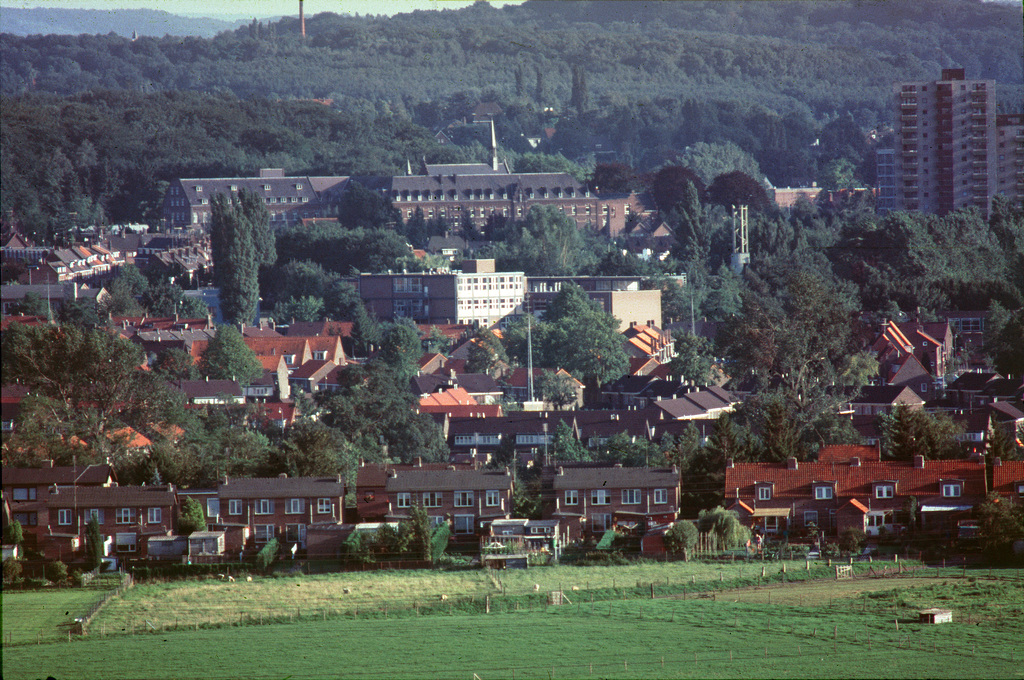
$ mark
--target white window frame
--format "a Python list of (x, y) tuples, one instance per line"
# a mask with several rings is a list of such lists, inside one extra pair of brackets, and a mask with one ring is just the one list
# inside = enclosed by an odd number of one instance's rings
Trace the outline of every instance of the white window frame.
[(242, 499), (228, 499), (228, 514), (235, 516), (243, 514), (243, 503)]
[(422, 493), (422, 500), (424, 507), (434, 508), (441, 507), (443, 500), (442, 493), (437, 491), (431, 491)]
[(657, 505), (668, 504), (668, 489), (653, 489), (653, 503)]
[(98, 523), (102, 525), (104, 521), (104, 513), (103, 509), (99, 508), (86, 509), (85, 513), (84, 518), (87, 523), (91, 521), (95, 517)]
[(875, 488), (875, 498), (882, 499), (887, 499), (895, 497), (895, 484), (878, 484)]
[(467, 491), (463, 490), (464, 491), (456, 491), (454, 495), (454, 507), (472, 507), (474, 503), (474, 494), (472, 490)]
[(115, 517), (116, 524), (125, 525), (134, 523), (135, 515), (134, 508), (127, 507), (129, 508), (117, 508)]
[(632, 489), (621, 489), (621, 497), (623, 505), (639, 505), (641, 501), (641, 490), (637, 487)]
[(257, 499), (254, 504), (255, 507), (254, 514), (259, 515), (270, 515), (274, 513), (274, 504), (272, 499), (267, 499)]
[(488, 507), (496, 507), (500, 505), (500, 490), (487, 490), (485, 494), (485, 505)]
[(147, 524), (160, 524), (162, 521), (162, 508), (158, 507), (148, 507), (147, 510)]
[(604, 489), (595, 489), (591, 491), (591, 505), (610, 505), (611, 501), (611, 495), (610, 490)]
[(271, 524), (256, 524), (254, 527), (254, 540), (258, 543), (267, 543), (275, 537), (275, 525)]
[(396, 496), (396, 507), (401, 508), (407, 508), (411, 507), (411, 493), (407, 492), (399, 492)]
[(566, 505), (579, 505), (579, 494), (578, 490), (566, 490), (564, 495)]
[(73, 517), (73, 513), (72, 509), (66, 508), (58, 509), (58, 525), (67, 526), (72, 524)]
[(127, 532), (115, 533), (115, 550), (118, 552), (137, 552), (137, 547), (138, 538), (135, 533)]
[[(607, 513), (595, 513), (591, 515), (591, 532), (604, 531), (611, 527), (613, 520), (612, 515)], [(600, 528), (598, 528), (598, 524), (601, 524)]]
[(806, 510), (803, 514), (803, 520), (804, 526), (811, 524), (818, 525), (818, 511), (814, 510)]
[[(457, 514), (453, 516), (453, 532), (457, 534), (471, 534), (475, 532), (475, 520), (474, 515), (463, 515)], [(462, 527), (459, 526), (461, 522)]]
[(942, 483), (942, 496), (945, 498), (957, 498), (961, 496), (962, 492), (962, 486), (959, 482)]
[(330, 514), (333, 509), (333, 504), (331, 498), (327, 497), (328, 498), (318, 498), (317, 503), (317, 514)]
[(304, 510), (304, 498), (290, 498), (286, 505), (286, 514), (301, 514)]
[(758, 500), (763, 501), (771, 500), (772, 496), (772, 487), (767, 485), (763, 485), (757, 487)]
[(814, 491), (816, 500), (831, 500), (834, 494), (833, 489), (830, 485), (817, 485)]

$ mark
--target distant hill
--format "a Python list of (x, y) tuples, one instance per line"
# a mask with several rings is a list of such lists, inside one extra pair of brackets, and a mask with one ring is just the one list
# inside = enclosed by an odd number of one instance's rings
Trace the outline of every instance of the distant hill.
[(23, 9), (5, 7), (0, 14), (0, 32), (22, 36), (55, 34), (59, 35), (100, 34), (105, 35), (113, 32), (121, 36), (130, 38), (134, 32), (141, 36), (161, 37), (165, 35), (188, 36), (211, 38), (223, 31), (232, 30), (244, 22), (240, 21), (232, 22), (208, 18), (184, 17), (157, 10), (95, 10), (40, 8)]

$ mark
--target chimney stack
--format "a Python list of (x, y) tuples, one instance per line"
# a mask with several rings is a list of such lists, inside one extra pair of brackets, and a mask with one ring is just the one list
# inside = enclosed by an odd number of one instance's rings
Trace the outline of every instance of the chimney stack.
[(299, 10), (301, 34), (304, 39), (306, 35), (305, 28), (305, 24), (304, 13), (303, 0), (299, 0)]
[(919, 469), (924, 469), (925, 466), (924, 461), (924, 455), (915, 455), (913, 458), (913, 462), (914, 468)]
[(790, 457), (787, 461), (787, 469), (792, 470), (798, 470), (798, 460), (794, 457)]

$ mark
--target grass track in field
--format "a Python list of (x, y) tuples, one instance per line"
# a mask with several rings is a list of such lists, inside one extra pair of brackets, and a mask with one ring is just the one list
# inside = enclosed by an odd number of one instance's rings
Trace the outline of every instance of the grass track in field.
[[(287, 625), (219, 629), (86, 639), (72, 644), (29, 645), (4, 650), (4, 677), (10, 680), (53, 674), (61, 678), (159, 678), (182, 677), (227, 678), (472, 678), (474, 673), (484, 680), (518, 678), (828, 677), (832, 678), (889, 677), (969, 678), (1024, 677), (1021, 661), (1024, 619), (1020, 614), (975, 625), (924, 626), (907, 622), (897, 632), (884, 602), (870, 602), (867, 613), (856, 607), (800, 607), (702, 600), (664, 599), (611, 601), (593, 609), (565, 605), (545, 612), (467, 616), (437, 616), (391, 620), (342, 619)], [(947, 597), (955, 609), (990, 607), (993, 595), (1024, 601), (1020, 584), (976, 583), (899, 587), (903, 597)]]

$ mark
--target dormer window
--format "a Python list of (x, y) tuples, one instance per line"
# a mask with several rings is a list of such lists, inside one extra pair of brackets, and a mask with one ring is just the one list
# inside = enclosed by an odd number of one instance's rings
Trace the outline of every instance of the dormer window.
[(195, 187), (194, 188), (197, 193), (201, 193), (203, 190), (203, 189), (202, 185), (195, 185)]
[(875, 498), (884, 499), (893, 498), (895, 494), (895, 483), (880, 483), (875, 485)]
[(295, 189), (300, 191), (303, 189), (303, 185), (301, 183), (297, 183), (294, 185)]
[(822, 484), (814, 486), (815, 500), (831, 500), (834, 494), (832, 485)]
[(959, 482), (942, 482), (942, 496), (945, 498), (957, 498), (961, 496), (962, 488), (962, 484)]
[(264, 184), (262, 187), (264, 191), (270, 191), (271, 189), (271, 185), (267, 184)]
[(230, 185), (229, 189), (233, 192), (237, 192), (238, 190), (238, 186), (236, 185)]
[(757, 487), (757, 499), (761, 501), (766, 501), (771, 500), (772, 496), (772, 486), (769, 484), (759, 484)]

